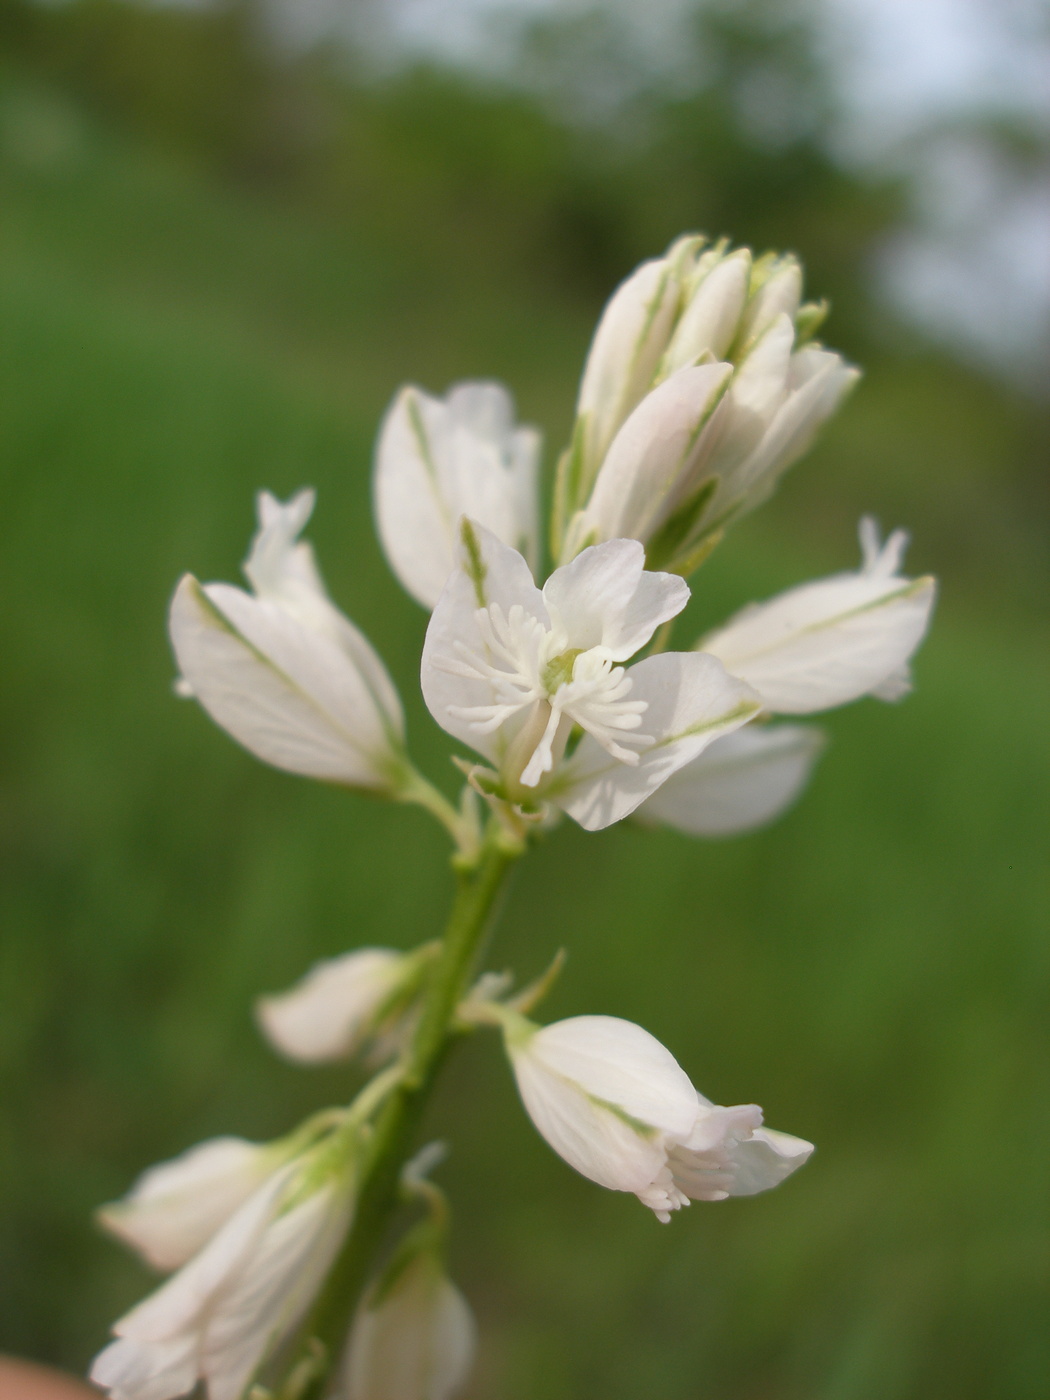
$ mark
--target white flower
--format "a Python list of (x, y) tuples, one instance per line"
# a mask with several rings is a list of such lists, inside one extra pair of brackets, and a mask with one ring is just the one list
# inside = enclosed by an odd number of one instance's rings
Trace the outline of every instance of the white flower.
[(294, 987), (283, 993), (260, 998), (255, 1005), (258, 1022), (270, 1042), (280, 1053), (300, 1063), (320, 1063), (352, 1057), (404, 1009), (423, 966), (420, 953), (405, 954), (390, 949), (362, 948), (316, 964)]
[(635, 816), (646, 822), (664, 822), (695, 836), (714, 837), (734, 835), (763, 826), (782, 814), (801, 792), (825, 743), (821, 731), (812, 726), (784, 725), (751, 725), (715, 741), (697, 758), (679, 770), (640, 807)]
[[(688, 587), (679, 577), (645, 572), (642, 545), (619, 539), (587, 550), (537, 588), (524, 558), (482, 528), (463, 520), (461, 557), (431, 618), (423, 651), (421, 682), (426, 705), (441, 727), (483, 754), (496, 767), (502, 795), (513, 802), (553, 801), (589, 830), (597, 830), (628, 815), (669, 776), (719, 736), (738, 727), (758, 712), (759, 702), (747, 686), (728, 677), (720, 663), (695, 653), (654, 655), (625, 670), (623, 664), (649, 641), (658, 626), (678, 613), (688, 600)], [(570, 758), (565, 749), (575, 725), (584, 735)]]
[(155, 1268), (166, 1271), (178, 1268), (199, 1251), (254, 1191), (286, 1161), (289, 1149), (282, 1143), (258, 1144), (230, 1136), (205, 1141), (170, 1161), (153, 1166), (143, 1173), (123, 1200), (102, 1206), (96, 1217), (106, 1229), (132, 1246)]
[(332, 1400), (449, 1400), (465, 1385), (476, 1351), (476, 1328), (469, 1305), (445, 1273), (437, 1254), (425, 1248), (380, 1280), (379, 1287), (373, 1288), (358, 1310)]
[(540, 1028), (512, 1015), (505, 1019), (505, 1039), (522, 1100), (537, 1129), (560, 1156), (581, 1174), (607, 1188), (634, 1193), (663, 1221), (691, 1200), (718, 1200), (734, 1195), (749, 1195), (771, 1188), (804, 1163), (813, 1150), (811, 1143), (761, 1127), (762, 1113), (756, 1105), (719, 1108), (699, 1094), (670, 1053), (652, 1035), (631, 1022), (608, 1016), (579, 1016)]
[(499, 383), (469, 382), (454, 386), (441, 401), (410, 385), (401, 390), (387, 413), (378, 440), (374, 484), (376, 512), (380, 537), (391, 567), (407, 591), (429, 610), (434, 606), (454, 565), (459, 520), (463, 514), (477, 520), (505, 543), (519, 550), (535, 567), (538, 544), (538, 466), (540, 439), (536, 429), (514, 425), (513, 401)]
[(801, 715), (832, 708), (869, 694), (895, 699), (909, 689), (907, 663), (926, 633), (936, 593), (936, 583), (930, 576), (912, 580), (899, 575), (907, 534), (896, 530), (881, 548), (874, 520), (865, 516), (860, 527), (863, 561), (859, 572), (839, 574), (786, 591), (766, 603), (747, 606), (720, 629), (700, 639), (696, 648), (721, 659), (729, 672), (748, 682), (761, 697), (768, 712)]
[(560, 467), (557, 503), (566, 559), (590, 543), (618, 537), (633, 537), (647, 543), (650, 565), (689, 572), (716, 530), (769, 495), (779, 475), (806, 450), (821, 423), (831, 414), (858, 375), (838, 355), (807, 342), (824, 308), (801, 304), (802, 273), (796, 258), (767, 255), (754, 262), (747, 248), (730, 252), (725, 241), (707, 248), (698, 236), (676, 241), (665, 257), (642, 265), (615, 293), (599, 324), (581, 382), (573, 444)]
[(258, 758), (286, 771), (367, 789), (392, 791), (404, 780), (403, 719), (399, 699), (383, 664), (367, 640), (328, 599), (310, 545), (296, 541), (314, 506), (314, 492), (305, 490), (284, 505), (266, 492), (257, 497), (260, 525), (244, 568), (255, 593), (220, 583), (201, 585), (189, 574), (180, 581), (171, 606), (170, 633), (182, 674), (182, 690), (195, 696), (213, 719)]
[(276, 1171), (240, 1206), (202, 1251), (114, 1326), (115, 1340), (95, 1359), (90, 1378), (116, 1400), (174, 1400), (204, 1382), (209, 1400), (238, 1400), (259, 1370), (293, 1333), (311, 1304), (347, 1231), (353, 1208), (353, 1173), (344, 1161), (325, 1160), (327, 1143)]

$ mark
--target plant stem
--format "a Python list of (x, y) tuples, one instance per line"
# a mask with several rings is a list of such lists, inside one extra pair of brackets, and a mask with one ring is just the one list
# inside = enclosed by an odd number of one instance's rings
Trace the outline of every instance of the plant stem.
[(403, 1063), (402, 1076), (379, 1110), (365, 1152), (355, 1221), (314, 1312), (306, 1334), (321, 1340), (333, 1360), (337, 1357), (359, 1299), (400, 1199), (399, 1182), (401, 1170), (410, 1153), (412, 1140), (450, 1041), (450, 1032), (456, 1009), (467, 989), (511, 864), (523, 851), (523, 847), (511, 847), (491, 834), (472, 866), (457, 870), (457, 889), (439, 953), (430, 976), (419, 1021)]

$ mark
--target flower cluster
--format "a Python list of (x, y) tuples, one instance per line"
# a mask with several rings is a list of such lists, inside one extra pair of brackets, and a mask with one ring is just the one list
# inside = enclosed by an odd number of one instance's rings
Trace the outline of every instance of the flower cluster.
[[(475, 958), (507, 864), (564, 814), (590, 832), (633, 817), (708, 838), (744, 832), (776, 818), (801, 792), (824, 741), (798, 718), (869, 696), (895, 701), (910, 689), (909, 664), (928, 627), (936, 585), (902, 574), (906, 536), (861, 520), (861, 565), (750, 605), (682, 650), (669, 650), (670, 630), (690, 599), (689, 578), (732, 521), (764, 499), (842, 399), (858, 373), (813, 339), (825, 308), (803, 301), (799, 262), (687, 236), (624, 281), (603, 314), (584, 368), (572, 438), (558, 465), (549, 535), (553, 568), (543, 567), (538, 432), (516, 423), (511, 396), (497, 383), (461, 383), (440, 400), (411, 385), (398, 393), (380, 428), (373, 483), (379, 536), (394, 574), (430, 615), (421, 651), (421, 694), (434, 721), (470, 753), (454, 756), (466, 779), (456, 804), (412, 766), (399, 694), (375, 648), (329, 598), (304, 530), (315, 504), (310, 489), (284, 503), (262, 492), (242, 588), (183, 577), (170, 607), (170, 633), (179, 669), (178, 687), (255, 756), (279, 769), (425, 807), (453, 836), (459, 890), (446, 935), (410, 950), (364, 946), (315, 965), (293, 988), (257, 1001), (257, 1024), (279, 1054), (302, 1065), (358, 1060), (375, 1073), (348, 1106), (324, 1111), (272, 1144), (219, 1137), (146, 1172), (123, 1200), (101, 1209), (99, 1222), (171, 1278), (114, 1326), (115, 1339), (96, 1359), (91, 1378), (117, 1400), (175, 1400), (203, 1383), (209, 1400), (449, 1400), (465, 1385), (476, 1345), (472, 1312), (447, 1274), (448, 1203), (429, 1177), (433, 1151), (403, 1166), (398, 1155), (452, 1034), (487, 1025), (499, 1028), (523, 1104), (542, 1137), (580, 1174), (609, 1189), (633, 1194), (663, 1222), (689, 1203), (755, 1194), (775, 1186), (809, 1159), (811, 1143), (765, 1127), (756, 1104), (720, 1107), (700, 1094), (669, 1051), (637, 1024), (592, 1014), (540, 1026), (528, 1017), (554, 975), (512, 997), (507, 979), (485, 975), (470, 988)], [(373, 1256), (398, 1208), (418, 1216), (385, 1261)]]

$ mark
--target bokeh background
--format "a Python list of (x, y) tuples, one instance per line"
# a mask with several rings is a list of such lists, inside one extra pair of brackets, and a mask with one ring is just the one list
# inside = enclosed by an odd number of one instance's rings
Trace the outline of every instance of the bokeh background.
[(164, 608), (178, 573), (235, 579), (253, 525), (252, 492), (320, 489), (312, 533), (333, 594), (380, 648), (404, 693), (417, 760), (451, 790), (448, 746), (419, 703), (415, 673), (426, 619), (385, 570), (370, 524), (370, 450), (383, 407), (407, 378), (438, 392), (461, 376), (502, 377), (546, 436), (549, 465), (567, 434), (580, 366), (597, 312), (615, 282), (685, 228), (800, 252), (811, 292), (834, 302), (826, 339), (866, 368), (861, 389), (769, 505), (737, 529), (696, 578), (683, 640), (747, 600), (855, 563), (855, 521), (865, 510), (914, 532), (910, 568), (942, 576), (943, 599), (909, 699), (894, 708), (869, 700), (827, 718), (833, 741), (808, 794), (776, 828), (709, 845), (627, 825), (590, 837), (566, 823), (521, 869), (491, 960), (533, 976), (562, 944), (571, 956), (548, 1013), (608, 1012), (640, 1021), (669, 1045), (706, 1094), (721, 1102), (761, 1101), (771, 1122), (819, 1143), (806, 1171), (769, 1197), (694, 1208), (664, 1228), (635, 1202), (577, 1179), (531, 1130), (493, 1042), (479, 1036), (451, 1064), (430, 1122), (453, 1148), (443, 1174), (457, 1213), (454, 1271), (478, 1312), (484, 1341), (469, 1400), (904, 1400), (1036, 1400), (1048, 1383), (1047, 851), (1050, 744), (1046, 599), (1048, 207), (1045, 7), (1020, 0), (743, 0), (739, 3), (313, 3), (138, 5), (112, 0), (0, 0), (0, 416), (3, 696), (0, 1347), (81, 1371), (149, 1276), (93, 1227), (90, 1213), (150, 1163), (220, 1131), (264, 1139), (352, 1088), (351, 1071), (300, 1072), (276, 1062), (254, 1033), (249, 1006), (321, 957), (367, 942), (408, 946), (436, 933), (450, 892), (443, 837), (425, 818), (263, 769), (173, 693)]

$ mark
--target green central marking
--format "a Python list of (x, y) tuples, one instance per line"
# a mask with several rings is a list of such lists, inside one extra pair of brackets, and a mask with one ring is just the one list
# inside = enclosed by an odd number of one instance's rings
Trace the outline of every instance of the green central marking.
[(584, 649), (580, 648), (568, 649), (550, 660), (545, 667), (542, 678), (543, 685), (549, 694), (553, 694), (560, 686), (571, 681), (575, 661)]

